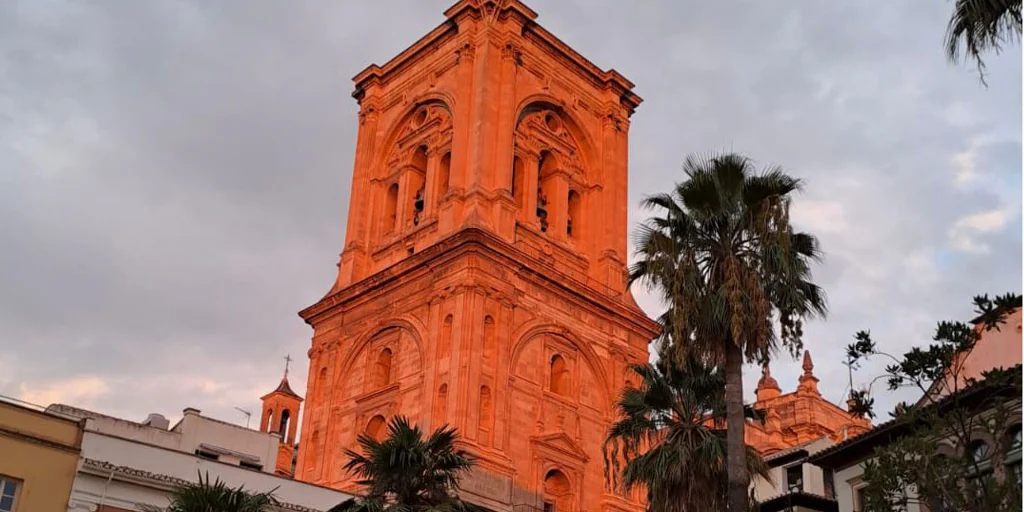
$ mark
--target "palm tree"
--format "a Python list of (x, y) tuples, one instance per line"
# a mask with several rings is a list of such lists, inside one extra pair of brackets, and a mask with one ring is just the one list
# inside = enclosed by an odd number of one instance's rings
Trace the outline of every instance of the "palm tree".
[(205, 477), (200, 472), (198, 482), (180, 485), (169, 495), (170, 505), (165, 510), (157, 507), (142, 507), (145, 512), (268, 512), (279, 504), (274, 495), (274, 491), (263, 493), (251, 493), (246, 491), (243, 486), (236, 488), (230, 488), (218, 478), (211, 484), (208, 472)]
[(984, 63), (980, 55), (986, 51), (1000, 52), (1004, 43), (1019, 41), (1022, 29), (1021, 0), (956, 0), (953, 13), (948, 24), (945, 43), (947, 56), (951, 62), (956, 63), (959, 59), (962, 51), (965, 59), (972, 59), (977, 63), (980, 77), (984, 84)]
[(364, 453), (347, 450), (347, 455), (350, 459), (345, 468), (361, 479), (357, 482), (367, 488), (366, 497), (350, 499), (332, 508), (329, 512), (475, 512), (483, 510), (461, 500), (454, 494), (459, 490), (459, 478), (471, 469), (476, 461), (469, 453), (456, 447), (458, 436), (454, 428), (444, 424), (425, 439), (418, 425), (413, 427), (405, 416), (396, 416), (388, 423), (388, 436), (382, 442), (364, 434), (357, 439)]
[[(605, 449), (606, 457), (614, 457), (618, 451), (627, 462), (622, 472), (622, 484), (627, 490), (639, 486), (646, 488), (650, 512), (725, 511), (727, 474), (725, 461), (726, 443), (721, 431), (713, 427), (724, 419), (725, 406), (723, 392), (725, 380), (722, 371), (693, 358), (683, 369), (666, 356), (654, 364), (635, 365), (630, 368), (643, 380), (638, 388), (626, 388), (620, 395), (618, 409), (622, 418), (611, 427)], [(749, 472), (770, 480), (768, 468), (754, 449), (746, 448), (746, 467)]]
[[(638, 281), (660, 293), (668, 308), (661, 318), (664, 342), (670, 345), (665, 354), (682, 367), (693, 357), (724, 369), (729, 479), (729, 510), (747, 511), (749, 477), (746, 464), (742, 370), (744, 362), (766, 362), (780, 341), (795, 355), (802, 347), (802, 325), (804, 318), (826, 314), (824, 293), (811, 280), (810, 263), (821, 256), (815, 237), (793, 231), (789, 223), (790, 194), (800, 189), (801, 183), (775, 166), (757, 174), (748, 158), (734, 154), (687, 156), (683, 166), (687, 179), (677, 185), (673, 192), (647, 197), (642, 205), (660, 212), (640, 227), (636, 236), (638, 260), (631, 268), (631, 282)], [(779, 338), (773, 328), (773, 319), (779, 319)]]

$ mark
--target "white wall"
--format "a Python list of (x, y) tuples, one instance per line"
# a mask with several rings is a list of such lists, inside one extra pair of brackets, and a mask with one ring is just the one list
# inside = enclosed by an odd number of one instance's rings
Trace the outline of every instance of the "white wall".
[[(863, 464), (859, 463), (835, 472), (834, 479), (836, 498), (839, 508), (839, 512), (854, 512), (854, 493), (853, 489), (862, 485), (861, 481), (863, 473)], [(926, 512), (926, 509), (920, 507), (916, 504), (908, 504), (908, 512)]]
[(781, 494), (780, 488), (782, 485), (784, 476), (782, 467), (769, 468), (769, 472), (772, 480), (771, 482), (759, 477), (753, 477), (752, 482), (754, 490), (754, 496), (757, 501), (765, 501)]
[[(272, 473), (275, 468), (280, 438), (275, 434), (264, 433), (240, 426), (201, 416), (199, 411), (194, 409), (185, 409), (182, 420), (169, 430), (163, 429), (64, 405), (50, 405), (47, 410), (62, 415), (77, 418), (86, 418), (86, 431), (97, 432), (193, 455), (202, 443), (257, 458), (262, 465), (264, 472)], [(240, 460), (236, 457), (224, 456), (222, 460), (232, 460), (236, 465)]]
[[(88, 431), (83, 436), (82, 457), (106, 462), (114, 466), (122, 466), (149, 473), (196, 482), (200, 473), (209, 474), (212, 479), (219, 478), (232, 488), (243, 484), (247, 490), (262, 492), (276, 489), (275, 494), (280, 501), (317, 510), (325, 510), (350, 497), (344, 493), (265, 473), (200, 458), (189, 454)], [(79, 472), (73, 487), (70, 511), (92, 510), (104, 498), (106, 504), (132, 510), (138, 502), (162, 507), (167, 505), (166, 494), (172, 485), (136, 475), (115, 474), (108, 486), (107, 480), (108, 474), (93, 475), (89, 469), (82, 467)]]
[[(788, 482), (786, 482), (786, 468), (798, 463), (802, 464), (803, 486), (804, 492), (825, 496), (824, 474), (821, 468), (803, 461), (799, 461), (770, 469), (772, 483), (760, 478), (754, 478), (752, 484), (756, 500), (763, 501), (788, 493)], [(802, 447), (810, 453), (814, 453), (833, 444), (828, 437), (822, 437)]]
[(263, 472), (274, 472), (280, 440), (278, 436), (249, 429), (236, 425), (201, 416), (195, 410), (186, 410), (182, 421), (174, 427), (174, 431), (178, 432), (182, 435), (180, 451), (192, 453), (202, 444), (211, 445), (253, 456), (258, 457), (263, 467)]
[(809, 463), (803, 463), (804, 492), (815, 494), (822, 496), (826, 495), (824, 483), (824, 478), (822, 469), (819, 467)]
[(166, 507), (168, 502), (166, 497), (168, 490), (163, 488), (150, 486), (137, 482), (124, 481), (119, 479), (111, 479), (108, 484), (108, 476), (88, 474), (80, 471), (76, 477), (68, 510), (76, 512), (88, 512), (97, 510), (100, 504), (127, 510), (137, 510), (137, 505), (148, 505), (162, 507)]

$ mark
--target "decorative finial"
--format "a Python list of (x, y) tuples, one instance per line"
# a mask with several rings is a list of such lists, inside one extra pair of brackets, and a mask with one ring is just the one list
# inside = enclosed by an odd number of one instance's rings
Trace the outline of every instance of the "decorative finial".
[(284, 377), (287, 378), (289, 370), (290, 363), (292, 359), (288, 353), (284, 358), (286, 362), (284, 373)]
[(798, 391), (810, 392), (815, 394), (819, 394), (817, 386), (818, 379), (814, 376), (813, 371), (814, 366), (809, 351), (805, 351), (804, 354), (802, 367), (804, 371), (803, 375), (799, 379)]
[(762, 367), (762, 376), (758, 382), (757, 387), (755, 391), (758, 401), (766, 400), (777, 397), (780, 395), (781, 390), (776, 380), (772, 377), (768, 363), (765, 363)]
[(814, 366), (811, 357), (809, 350), (805, 350), (803, 358), (802, 368), (803, 368), (805, 375), (812, 375)]

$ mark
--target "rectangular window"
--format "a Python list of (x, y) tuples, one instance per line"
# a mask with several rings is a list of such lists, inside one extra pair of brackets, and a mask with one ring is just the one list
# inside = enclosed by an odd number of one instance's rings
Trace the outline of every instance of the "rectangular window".
[(219, 455), (214, 453), (202, 450), (197, 449), (195, 452), (196, 455), (202, 458), (215, 461), (219, 461)]
[(1012, 482), (1013, 481), (1019, 488), (1022, 484), (1022, 480), (1021, 461), (1016, 462), (1007, 465), (1007, 473)]
[(786, 468), (786, 479), (788, 492), (803, 492), (803, 464), (798, 464)]
[(863, 512), (865, 509), (865, 487), (862, 487), (857, 488), (853, 489), (854, 495), (854, 512)]
[(824, 485), (825, 489), (825, 496), (831, 499), (835, 499), (834, 469), (825, 469), (823, 472)]
[(243, 461), (241, 461), (240, 466), (244, 468), (258, 471), (262, 471), (263, 467), (261, 464)]
[(15, 502), (18, 492), (20, 481), (7, 477), (0, 476), (0, 512), (11, 512), (14, 510)]

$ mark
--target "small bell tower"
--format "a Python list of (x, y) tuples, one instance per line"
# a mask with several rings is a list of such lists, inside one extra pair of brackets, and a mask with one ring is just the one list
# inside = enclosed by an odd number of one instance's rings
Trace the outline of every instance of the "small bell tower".
[(262, 404), (262, 413), (260, 425), (260, 431), (266, 433), (276, 433), (281, 437), (275, 469), (276, 474), (290, 477), (294, 476), (292, 465), (294, 450), (294, 446), (300, 409), (303, 398), (296, 394), (291, 388), (288, 381), (288, 373), (291, 360), (290, 355), (285, 357), (286, 363), (283, 377), (276, 389), (270, 393), (261, 397)]

